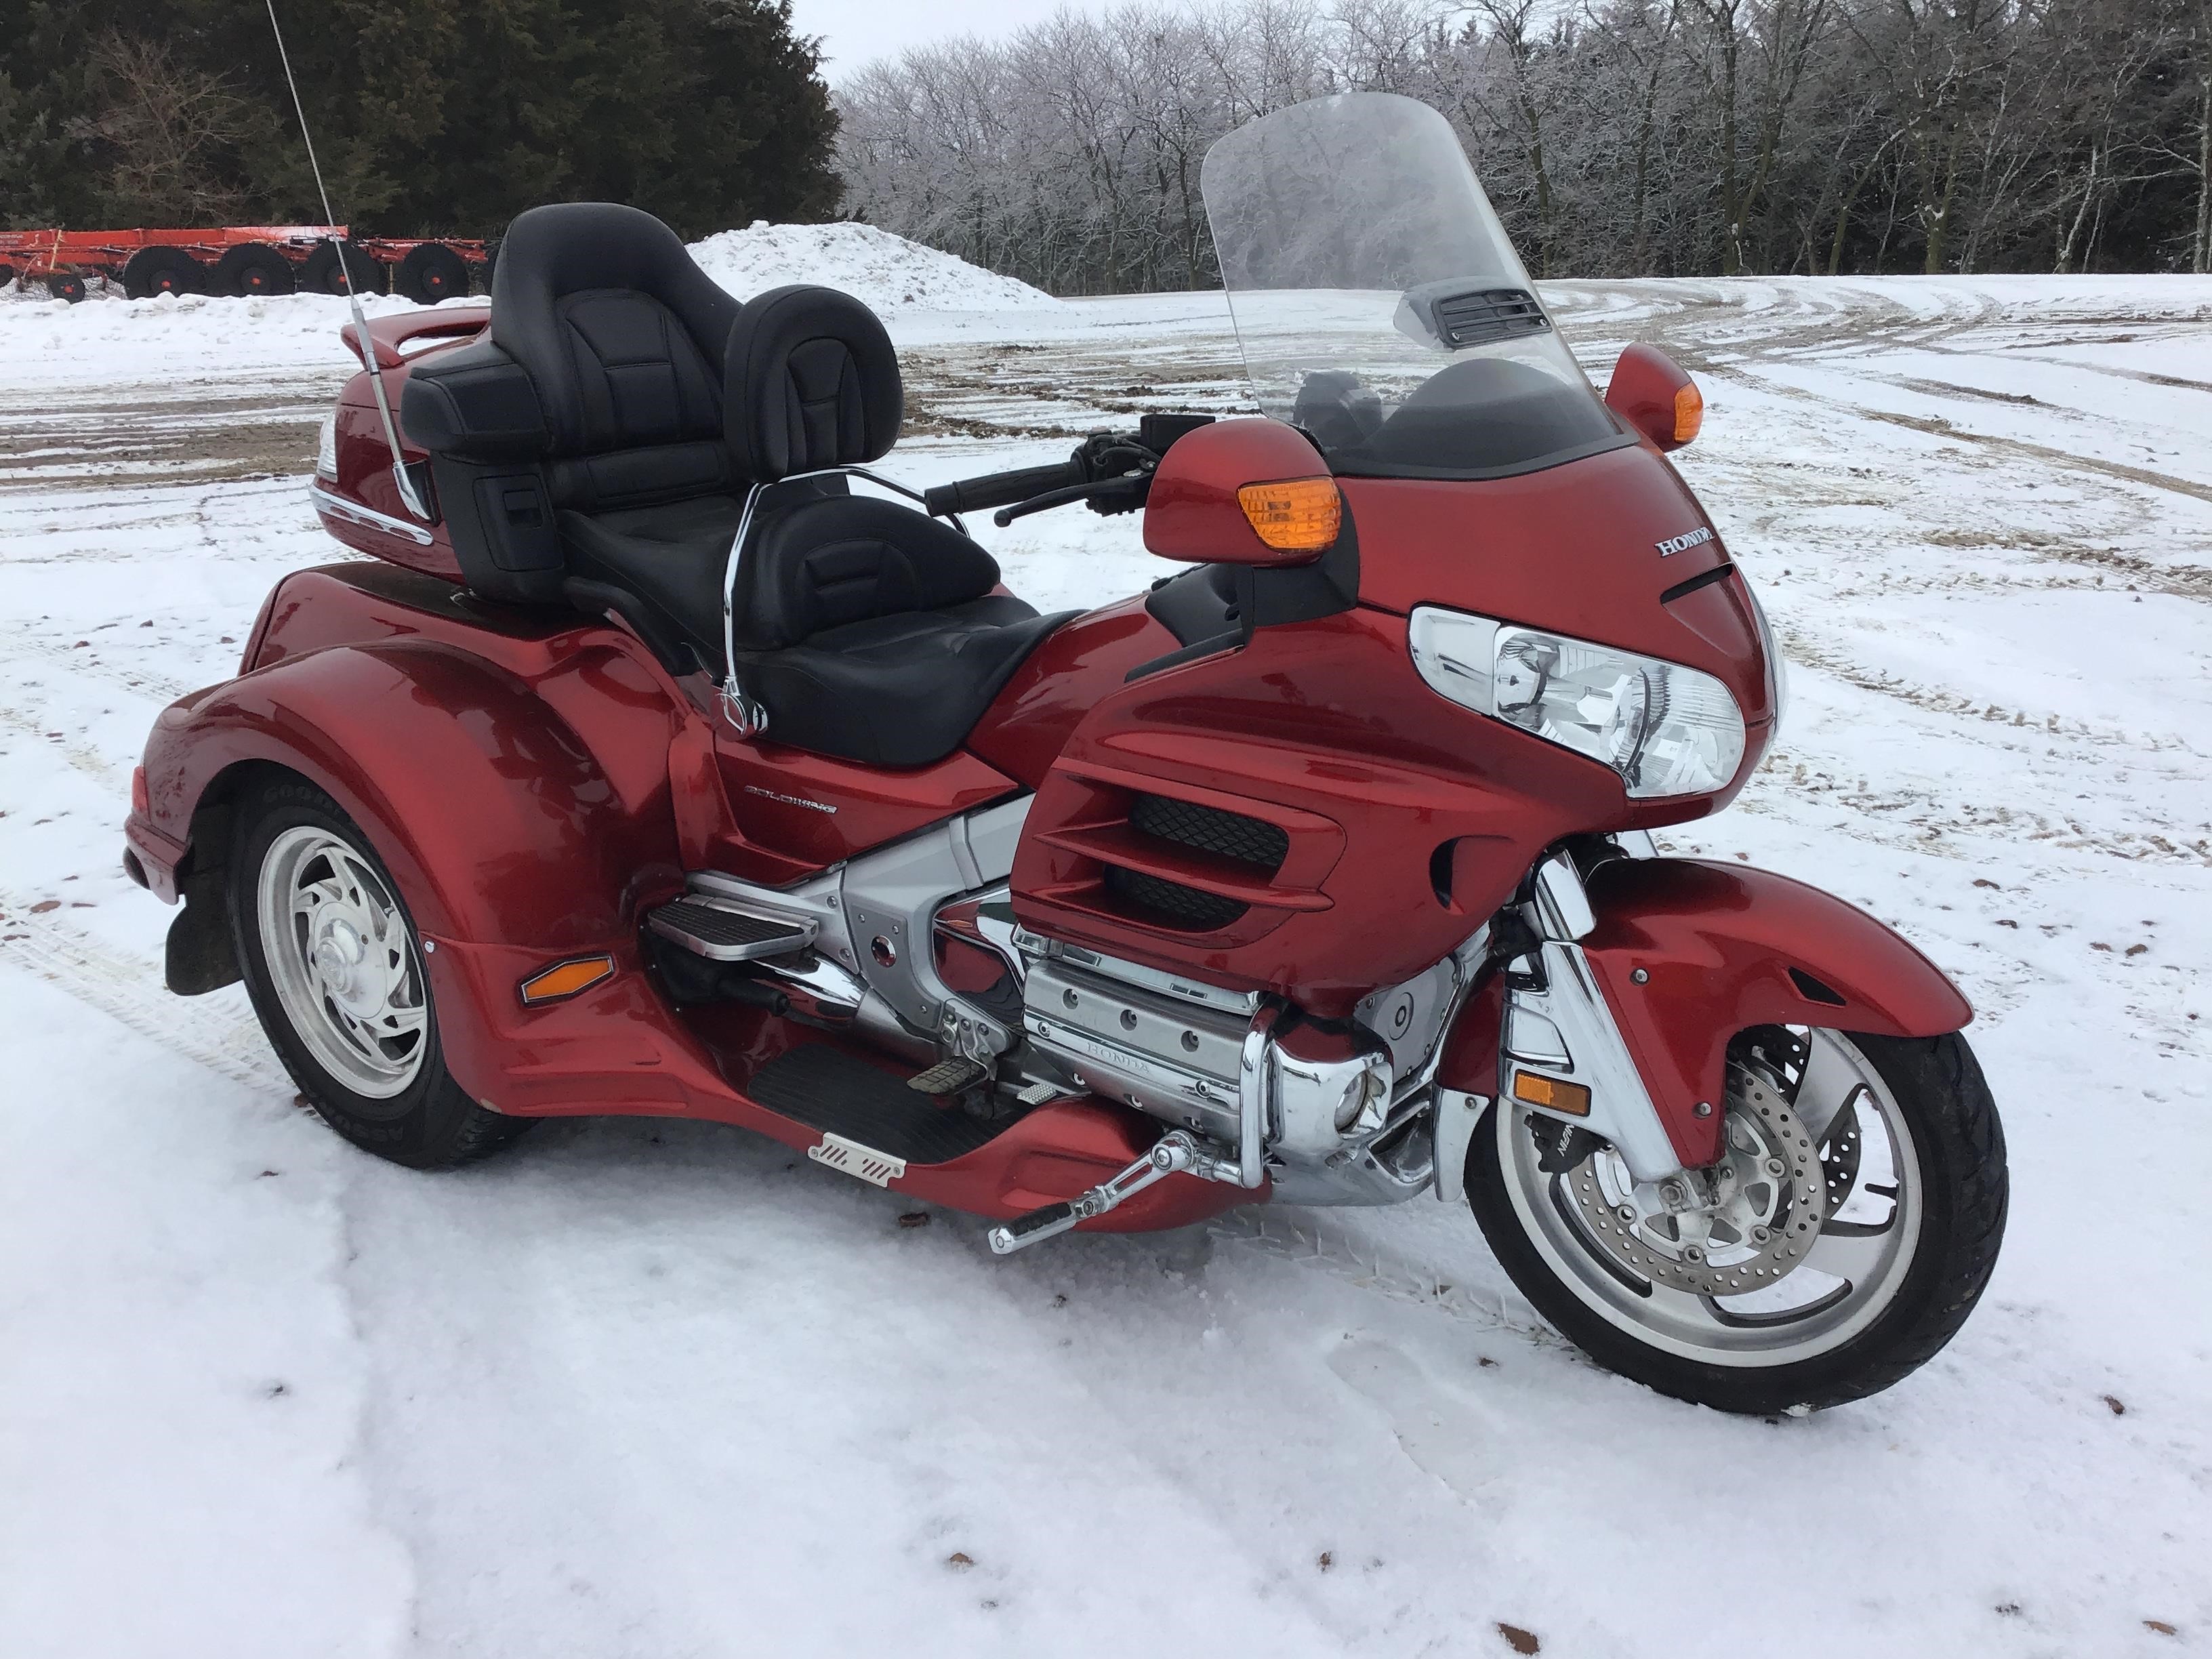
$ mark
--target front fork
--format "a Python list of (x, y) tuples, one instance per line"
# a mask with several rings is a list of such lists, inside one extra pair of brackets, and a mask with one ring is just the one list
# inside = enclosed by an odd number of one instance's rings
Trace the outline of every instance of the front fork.
[[(1597, 925), (1580, 876), (1565, 855), (1557, 854), (1537, 866), (1522, 915), (1534, 936), (1530, 948), (1505, 964), (1495, 1042), (1497, 1091), (1516, 1110), (1529, 1110), (1612, 1143), (1637, 1182), (1656, 1182), (1680, 1174), (1684, 1165), (1580, 943)], [(1435, 1188), (1441, 1200), (1462, 1200), (1467, 1150), (1492, 1096), (1439, 1084), (1437, 1105)], [(1720, 1109), (1717, 1103), (1705, 1100), (1694, 1109), (1701, 1119)]]

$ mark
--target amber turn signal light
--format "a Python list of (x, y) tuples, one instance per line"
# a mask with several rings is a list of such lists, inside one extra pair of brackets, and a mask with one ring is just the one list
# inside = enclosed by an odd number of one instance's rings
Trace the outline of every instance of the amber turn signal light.
[(1574, 1116), (1587, 1116), (1591, 1108), (1590, 1091), (1583, 1085), (1561, 1081), (1524, 1071), (1516, 1071), (1513, 1085), (1514, 1097), (1524, 1103)]
[(536, 1006), (572, 997), (612, 976), (617, 969), (611, 957), (602, 955), (569, 960), (543, 970), (522, 981), (519, 991), (525, 1006)]
[(1675, 392), (1674, 398), (1674, 435), (1676, 445), (1685, 445), (1696, 438), (1701, 429), (1704, 409), (1701, 392), (1694, 384), (1685, 384)]
[(1237, 490), (1238, 502), (1255, 533), (1265, 544), (1278, 550), (1321, 551), (1336, 542), (1341, 521), (1341, 499), (1333, 479), (1327, 477), (1310, 477), (1243, 486)]

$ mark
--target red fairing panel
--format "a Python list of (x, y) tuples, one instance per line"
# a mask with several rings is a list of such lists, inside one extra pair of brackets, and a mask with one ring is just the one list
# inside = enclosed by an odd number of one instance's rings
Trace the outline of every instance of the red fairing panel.
[[(1972, 1018), (1971, 1006), (1945, 975), (1900, 936), (1863, 911), (1816, 889), (1771, 872), (1696, 860), (1621, 860), (1607, 863), (1593, 876), (1589, 893), (1598, 925), (1583, 946), (1677, 1151), (1686, 1164), (1703, 1165), (1717, 1155), (1718, 1114), (1698, 1120), (1694, 1105), (1724, 1097), (1726, 1045), (1738, 1031), (1763, 1024), (1795, 1024), (1905, 1037), (1936, 1036), (1962, 1028)], [(1650, 975), (1641, 986), (1632, 976), (1639, 968)], [(1812, 981), (1793, 979), (1793, 967)]]
[(1140, 595), (1076, 618), (1048, 636), (1025, 659), (966, 739), (965, 748), (1032, 790), (1040, 785), (1080, 720), (1102, 698), (1121, 687), (1130, 669), (1182, 648), (1175, 635), (1150, 615)]
[(714, 840), (706, 861), (713, 867), (765, 884), (784, 885), (888, 842), (1018, 791), (1015, 781), (974, 755), (961, 750), (927, 767), (891, 770), (769, 743), (741, 739), (717, 720), (714, 742), (730, 819), (737, 829)]
[[(1507, 900), (1545, 848), (1568, 834), (1652, 827), (1704, 817), (1727, 804), (1759, 761), (1771, 725), (1769, 688), (1747, 590), (1729, 574), (1665, 601), (1683, 581), (1725, 564), (1717, 539), (1667, 557), (1657, 546), (1703, 524), (1703, 512), (1661, 455), (1637, 447), (1515, 477), (1475, 483), (1341, 478), (1359, 563), (1359, 605), (1333, 615), (1257, 629), (1247, 644), (1123, 684), (1104, 683), (1041, 781), (1014, 871), (1014, 907), (1027, 926), (1120, 956), (1242, 988), (1270, 988), (1334, 1018), (1376, 986), (1401, 981), (1448, 952)], [(1421, 679), (1409, 656), (1405, 612), (1423, 603), (1544, 627), (1679, 662), (1717, 676), (1735, 696), (1747, 720), (1747, 750), (1735, 777), (1712, 794), (1632, 801), (1611, 769), (1443, 698)], [(1273, 874), (1133, 834), (1127, 814), (1148, 793), (1260, 819), (1284, 831), (1290, 854)], [(1116, 868), (1245, 907), (1240, 916), (1207, 932), (1149, 917), (1116, 896)], [(1018, 775), (1035, 775), (1036, 756), (1022, 756)]]

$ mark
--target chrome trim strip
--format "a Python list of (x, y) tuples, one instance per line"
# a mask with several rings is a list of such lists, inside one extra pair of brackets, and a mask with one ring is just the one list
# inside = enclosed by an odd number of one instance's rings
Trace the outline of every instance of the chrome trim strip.
[(1238, 1181), (1247, 1189), (1256, 1189), (1266, 1179), (1266, 1129), (1269, 1116), (1270, 1081), (1274, 1072), (1267, 1059), (1274, 1029), (1283, 1013), (1279, 1005), (1267, 1005), (1258, 1010), (1243, 1044), (1239, 1079), (1239, 1115)]
[(1438, 1199), (1448, 1203), (1464, 1200), (1465, 1163), (1474, 1134), (1491, 1102), (1490, 1097), (1446, 1088), (1437, 1089), (1433, 1140), (1434, 1190)]
[(1595, 919), (1578, 872), (1565, 854), (1554, 854), (1536, 866), (1533, 881), (1536, 913), (1546, 938), (1566, 941), (1580, 940), (1595, 929)]
[(310, 480), (307, 489), (317, 511), (325, 512), (365, 527), (407, 538), (417, 545), (428, 546), (434, 543), (434, 537), (427, 527), (383, 514), (324, 489), (319, 481)]

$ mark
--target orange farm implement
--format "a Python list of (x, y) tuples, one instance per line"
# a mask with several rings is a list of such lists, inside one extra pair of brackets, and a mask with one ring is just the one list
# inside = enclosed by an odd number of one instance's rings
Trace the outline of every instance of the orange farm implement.
[(184, 230), (0, 231), (0, 286), (43, 284), (52, 296), (74, 302), (85, 298), (91, 278), (121, 286), (128, 298), (149, 298), (162, 294), (212, 294), (229, 296), (345, 292), (340, 258), (359, 292), (398, 292), (423, 304), (469, 293), (473, 276), (487, 288), (496, 245), (473, 240), (348, 239), (347, 227), (289, 225)]

